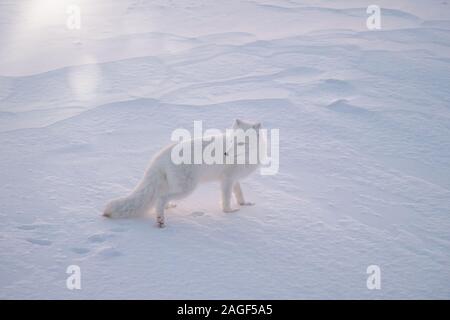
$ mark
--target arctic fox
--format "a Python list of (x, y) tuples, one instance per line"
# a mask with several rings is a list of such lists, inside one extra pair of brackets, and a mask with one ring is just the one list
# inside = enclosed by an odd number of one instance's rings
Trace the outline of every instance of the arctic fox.
[[(170, 201), (187, 197), (191, 194), (199, 183), (209, 181), (219, 181), (221, 186), (222, 208), (223, 212), (233, 212), (239, 209), (231, 207), (231, 196), (233, 192), (239, 205), (244, 206), (253, 204), (245, 200), (239, 181), (255, 171), (259, 166), (259, 157), (255, 163), (245, 162), (226, 163), (227, 157), (234, 156), (230, 149), (224, 149), (222, 156), (224, 160), (221, 165), (216, 163), (210, 164), (203, 163), (198, 164), (174, 163), (172, 156), (173, 149), (185, 141), (172, 144), (164, 148), (154, 157), (140, 182), (128, 196), (113, 200), (107, 204), (103, 215), (112, 218), (124, 218), (145, 215), (151, 208), (155, 208), (158, 226), (163, 228), (165, 223), (164, 210), (171, 206)], [(231, 132), (242, 131), (253, 129), (259, 143), (262, 139), (259, 134), (261, 123), (251, 123), (236, 119)], [(249, 138), (243, 142), (235, 143), (244, 148), (247, 157), (254, 147), (249, 145)], [(203, 150), (212, 140), (201, 138), (201, 146)], [(225, 141), (230, 139), (229, 135), (223, 134), (215, 136)], [(194, 139), (186, 142), (192, 146)]]

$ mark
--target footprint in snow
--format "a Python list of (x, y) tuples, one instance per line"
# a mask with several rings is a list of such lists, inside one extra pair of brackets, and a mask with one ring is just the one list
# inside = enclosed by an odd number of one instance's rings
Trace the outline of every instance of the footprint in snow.
[(205, 212), (199, 211), (195, 211), (191, 213), (192, 216), (197, 217), (205, 215)]
[(119, 233), (127, 231), (127, 229), (123, 227), (113, 227), (115, 228), (111, 228), (110, 231), (114, 232)]
[(48, 229), (51, 225), (43, 223), (39, 224), (40, 223), (37, 223), (33, 224), (25, 224), (17, 226), (16, 228), (22, 230), (29, 230), (44, 229)]
[(103, 233), (98, 233), (100, 234), (95, 234), (89, 237), (88, 236), (88, 241), (92, 243), (101, 243), (107, 240), (107, 239), (112, 237), (114, 235)]
[(81, 247), (74, 247), (76, 248), (71, 248), (71, 251), (75, 252), (73, 253), (81, 254), (85, 254), (90, 252), (90, 249)]
[(122, 253), (114, 248), (112, 247), (103, 247), (105, 248), (101, 248), (97, 253), (97, 255), (101, 257), (106, 259), (111, 258), (117, 257), (122, 255)]
[(28, 238), (27, 241), (33, 244), (39, 245), (42, 246), (50, 246), (52, 243), (53, 242), (45, 239), (40, 239)]
[(32, 230), (36, 229), (36, 225), (20, 225), (22, 226), (17, 226), (17, 229), (24, 230)]

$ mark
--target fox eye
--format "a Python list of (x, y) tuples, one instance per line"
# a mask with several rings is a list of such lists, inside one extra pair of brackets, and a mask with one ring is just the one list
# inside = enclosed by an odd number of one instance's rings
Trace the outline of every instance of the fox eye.
[(244, 142), (239, 142), (238, 145), (241, 146), (245, 144)]

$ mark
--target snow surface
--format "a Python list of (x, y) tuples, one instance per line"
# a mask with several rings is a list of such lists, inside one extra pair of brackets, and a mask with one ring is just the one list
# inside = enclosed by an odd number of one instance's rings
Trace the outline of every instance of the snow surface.
[[(366, 28), (366, 8), (375, 1), (239, 0), (216, 1), (50, 0), (29, 1), (1, 0), (0, 13), (0, 298), (249, 298), (287, 299), (306, 298), (450, 298), (450, 3), (440, 0), (376, 1), (381, 8), (382, 30), (371, 31)], [(171, 132), (178, 127), (192, 129), (194, 120), (204, 120), (205, 127), (226, 129), (236, 117), (261, 122), (267, 128), (280, 128), (280, 173), (273, 176), (253, 175), (243, 182), (244, 194), (257, 205), (229, 214), (220, 212), (218, 185), (205, 185), (168, 212), (166, 229), (156, 229), (154, 219), (111, 220), (100, 217), (106, 201), (129, 192), (141, 177), (152, 155), (169, 142)], [(79, 3), (82, 13), (81, 30), (69, 30), (65, 25), (67, 4)], [(65, 269), (72, 264), (81, 266), (82, 290), (67, 290)], [(366, 268), (373, 264), (381, 267), (381, 290), (366, 289)]]

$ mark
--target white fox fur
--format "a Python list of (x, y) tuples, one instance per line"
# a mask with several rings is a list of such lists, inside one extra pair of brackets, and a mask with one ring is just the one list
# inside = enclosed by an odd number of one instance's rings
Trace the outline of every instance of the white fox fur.
[[(173, 143), (160, 151), (153, 159), (143, 178), (129, 196), (113, 200), (108, 203), (104, 212), (104, 216), (114, 218), (125, 218), (143, 215), (154, 207), (157, 215), (157, 222), (160, 227), (164, 227), (164, 211), (172, 200), (184, 198), (193, 192), (199, 183), (209, 181), (220, 181), (222, 200), (222, 211), (231, 212), (238, 210), (231, 207), (231, 194), (234, 194), (239, 205), (253, 205), (245, 201), (239, 181), (247, 176), (258, 168), (258, 164), (174, 164), (171, 157), (171, 150), (177, 143)], [(232, 129), (241, 129), (246, 130), (252, 128), (259, 131), (260, 123), (253, 124), (236, 119)], [(225, 151), (224, 156), (228, 156)]]

